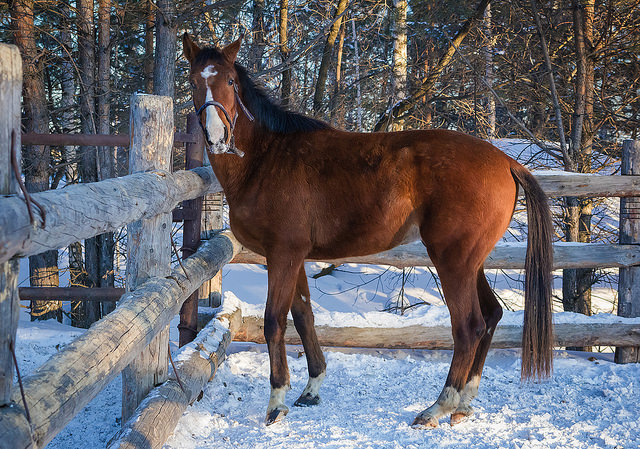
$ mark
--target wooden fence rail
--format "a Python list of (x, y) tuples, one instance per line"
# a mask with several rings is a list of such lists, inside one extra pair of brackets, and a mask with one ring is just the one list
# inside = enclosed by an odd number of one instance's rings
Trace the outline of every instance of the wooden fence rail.
[[(554, 268), (588, 268), (626, 267), (640, 265), (640, 245), (578, 244), (553, 244), (554, 256)], [(424, 246), (418, 242), (399, 246), (387, 251), (367, 256), (353, 257), (325, 261), (337, 264), (348, 263), (386, 265), (401, 268), (420, 266), (433, 266)], [(520, 244), (497, 244), (484, 265), (485, 269), (523, 269), (526, 252), (526, 243)], [(266, 264), (266, 259), (262, 256), (244, 249), (232, 260), (232, 263)]]
[(121, 297), (125, 292), (125, 288), (107, 287), (96, 287), (92, 288), (76, 287), (19, 287), (19, 292), (20, 300), (37, 301), (47, 301), (51, 300), (60, 301), (107, 301), (112, 302), (119, 301)]
[[(45, 145), (68, 146), (105, 146), (130, 147), (130, 134), (111, 135), (91, 134), (52, 134), (24, 133), (22, 136), (22, 143), (26, 145)], [(189, 133), (175, 132), (173, 142), (176, 143), (186, 143), (195, 142), (196, 137)]]
[(72, 185), (66, 188), (38, 193), (31, 195), (45, 210), (45, 225), (31, 226), (24, 200), (18, 196), (0, 197), (0, 264), (14, 257), (23, 257), (66, 246), (81, 239), (89, 238), (105, 232), (114, 231), (131, 222), (173, 210), (180, 201), (222, 190), (210, 167), (203, 167), (191, 170), (172, 173), (157, 171), (134, 174), (93, 183)]
[[(453, 340), (450, 326), (424, 326), (416, 325), (389, 328), (371, 327), (336, 327), (321, 325), (315, 327), (320, 344), (324, 346), (345, 347), (425, 349), (453, 349)], [(563, 323), (554, 325), (555, 346), (636, 346), (640, 345), (640, 323), (596, 323), (586, 324)], [(498, 324), (492, 341), (491, 348), (521, 348), (522, 326)], [(243, 318), (242, 323), (234, 336), (236, 341), (264, 343), (264, 323), (261, 317), (248, 316)], [(300, 345), (301, 341), (291, 320), (289, 321), (285, 335), (285, 343)]]
[[(172, 433), (187, 407), (197, 399), (206, 385), (214, 376), (219, 366), (225, 358), (227, 348), (241, 324), (242, 320), (240, 308), (234, 310), (222, 311), (203, 328), (196, 339), (182, 348), (176, 357), (176, 372), (165, 382), (152, 390), (128, 421), (124, 423), (122, 429), (108, 444), (108, 449), (134, 449), (139, 448), (160, 449)], [(182, 384), (177, 381), (178, 377)]]
[(25, 393), (31, 416), (32, 427), (27, 423), (18, 388), (14, 388), (12, 395), (14, 406), (3, 409), (0, 418), (0, 449), (42, 448), (117, 375), (121, 372), (178, 312), (184, 300), (206, 280), (210, 278), (228, 262), (239, 249), (239, 245), (230, 233), (223, 233), (204, 243), (193, 256), (183, 262), (188, 278), (184, 274), (181, 269), (175, 270), (166, 278), (151, 278), (134, 291), (124, 295), (116, 310), (93, 325), (85, 333), (52, 357), (32, 374), (24, 379)]

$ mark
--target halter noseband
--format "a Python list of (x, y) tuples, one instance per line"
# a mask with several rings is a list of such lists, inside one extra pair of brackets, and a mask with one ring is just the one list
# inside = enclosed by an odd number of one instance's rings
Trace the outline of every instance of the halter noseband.
[[(208, 133), (201, 120), (200, 119), (201, 114), (205, 111), (208, 106), (213, 106), (221, 110), (229, 124), (229, 135), (225, 144), (229, 146), (229, 152), (237, 155), (241, 157), (244, 156), (244, 152), (235, 147), (234, 142), (234, 131), (238, 115), (237, 109), (235, 113), (233, 120), (231, 119), (230, 115), (224, 106), (219, 101), (212, 100), (204, 103), (201, 107), (196, 110), (196, 115), (197, 115), (199, 124), (208, 140)], [(234, 81), (233, 85), (235, 100), (250, 121), (255, 121), (253, 116), (243, 103), (239, 95), (237, 86)], [(208, 151), (211, 152), (211, 148), (207, 143)]]

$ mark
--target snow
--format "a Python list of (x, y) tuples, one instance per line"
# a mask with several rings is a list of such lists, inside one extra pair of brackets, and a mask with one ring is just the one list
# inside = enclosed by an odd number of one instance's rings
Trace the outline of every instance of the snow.
[(506, 447), (515, 448), (562, 447), (637, 447), (640, 443), (637, 412), (640, 408), (639, 365), (617, 365), (606, 359), (590, 361), (582, 354), (561, 352), (556, 356), (554, 377), (548, 382), (520, 384), (518, 351), (509, 350), (490, 351), (479, 395), (475, 402), (476, 413), (471, 420), (453, 428), (443, 419), (439, 428), (432, 430), (413, 429), (409, 426), (416, 414), (429, 405), (438, 396), (449, 367), (450, 351), (367, 351), (363, 353), (351, 353), (332, 350), (326, 352), (328, 368), (319, 406), (307, 408), (292, 407), (292, 403), (305, 386), (307, 379), (305, 359), (289, 351), (292, 390), (286, 399), (291, 411), (283, 422), (267, 427), (263, 423), (269, 392), (269, 357), (261, 347), (236, 345), (231, 349), (239, 352), (230, 355), (206, 390), (203, 400), (195, 404), (185, 413), (165, 448), (306, 448), (325, 447), (348, 448), (408, 448), (431, 447), (480, 448)]

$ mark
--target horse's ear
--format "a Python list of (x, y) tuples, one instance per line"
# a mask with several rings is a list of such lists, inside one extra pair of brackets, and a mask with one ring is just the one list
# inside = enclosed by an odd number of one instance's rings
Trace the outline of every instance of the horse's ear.
[(222, 51), (225, 57), (230, 63), (234, 63), (241, 45), (243, 37), (240, 37), (239, 39), (228, 45), (222, 49)]
[(196, 56), (200, 51), (200, 47), (194, 42), (186, 31), (183, 35), (183, 53), (186, 59), (191, 63), (192, 63)]

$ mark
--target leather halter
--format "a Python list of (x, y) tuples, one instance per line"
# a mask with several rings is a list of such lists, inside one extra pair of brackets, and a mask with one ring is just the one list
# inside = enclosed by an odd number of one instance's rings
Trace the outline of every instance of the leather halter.
[[(244, 156), (244, 152), (235, 147), (234, 140), (234, 131), (238, 115), (237, 109), (232, 121), (230, 115), (224, 106), (219, 101), (212, 100), (204, 103), (201, 107), (196, 110), (196, 114), (199, 120), (198, 121), (206, 137), (205, 142), (208, 151), (211, 152), (211, 148), (206, 141), (208, 140), (208, 133), (200, 118), (201, 114), (205, 111), (208, 106), (213, 106), (222, 111), (229, 125), (228, 135), (225, 143), (229, 148), (228, 152), (235, 154), (241, 157)], [(254, 122), (254, 117), (242, 102), (238, 92), (237, 84), (233, 82), (235, 100), (249, 120)]]

